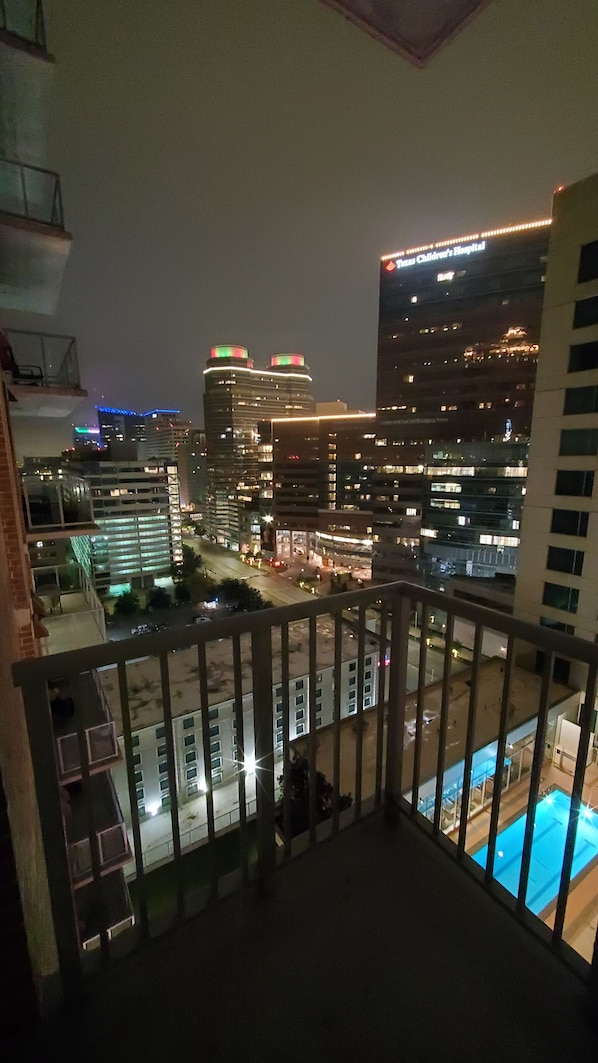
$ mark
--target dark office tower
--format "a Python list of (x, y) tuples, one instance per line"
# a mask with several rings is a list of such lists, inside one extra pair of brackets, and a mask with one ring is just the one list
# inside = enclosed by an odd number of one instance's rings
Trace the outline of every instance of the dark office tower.
[(544, 220), (480, 233), (384, 255), (380, 268), (380, 301), (377, 376), (377, 441), (379, 461), (374, 509), (374, 577), (387, 581), (415, 571), (419, 547), (426, 447), (435, 443), (524, 442), (529, 438), (531, 422), (550, 220)]
[(217, 346), (212, 348), (204, 373), (205, 387), (204, 399), (208, 486), (207, 525), (210, 532), (219, 541), (236, 549), (251, 542), (252, 533), (259, 535), (260, 515), (259, 486), (260, 480), (258, 422), (313, 411), (312, 380), (303, 356), (298, 354), (272, 355), (269, 370), (256, 369), (245, 348), (238, 346)]
[(136, 445), (144, 441), (146, 436), (146, 428), (145, 415), (131, 410), (97, 406), (101, 443), (105, 447), (111, 444), (118, 444), (127, 443)]

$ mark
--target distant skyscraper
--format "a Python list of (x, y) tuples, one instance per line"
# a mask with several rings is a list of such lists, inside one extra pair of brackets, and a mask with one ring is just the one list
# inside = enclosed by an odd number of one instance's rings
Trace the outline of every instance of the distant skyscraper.
[(138, 444), (144, 441), (146, 430), (144, 415), (131, 410), (98, 406), (97, 409), (101, 443), (105, 447), (113, 443), (129, 443)]
[(187, 439), (180, 443), (177, 450), (177, 464), (179, 471), (181, 506), (192, 506), (205, 517), (205, 507), (207, 488), (206, 439), (204, 429), (190, 428)]
[(374, 576), (383, 579), (395, 579), (414, 570), (419, 546), (426, 446), (438, 443), (455, 444), (478, 442), (526, 442), (530, 431), (550, 220), (546, 220), (480, 233), (385, 255), (381, 260), (377, 395), (378, 474), (374, 510)]
[[(556, 192), (549, 253), (541, 337), (541, 357), (538, 368), (526, 494), (522, 520), (520, 560), (516, 586), (516, 614), (526, 619), (594, 641), (598, 639), (598, 479), (596, 475), (598, 454), (598, 174)], [(568, 676), (568, 662), (557, 661), (559, 676)], [(584, 676), (577, 674), (571, 681), (584, 682)]]
[(208, 482), (207, 522), (209, 531), (219, 541), (237, 549), (244, 544), (249, 545), (252, 535), (260, 536), (260, 473), (258, 423), (279, 416), (293, 416), (314, 411), (311, 377), (303, 356), (298, 354), (272, 355), (269, 370), (256, 369), (245, 348), (237, 346), (213, 346), (204, 374), (205, 386), (204, 402)]
[(180, 410), (154, 410), (146, 412), (142, 415), (145, 423), (144, 440), (139, 449), (139, 456), (144, 460), (155, 460), (171, 463), (178, 461), (178, 448), (189, 440), (190, 422), (179, 421)]

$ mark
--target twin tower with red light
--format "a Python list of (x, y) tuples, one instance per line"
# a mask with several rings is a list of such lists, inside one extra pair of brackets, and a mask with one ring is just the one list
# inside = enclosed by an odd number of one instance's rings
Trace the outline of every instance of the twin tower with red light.
[[(226, 345), (219, 345), (211, 348), (208, 366), (228, 364), (250, 369), (254, 368), (253, 360), (249, 356), (248, 349), (242, 346)], [(270, 369), (278, 370), (288, 368), (297, 368), (307, 370), (304, 356), (296, 353), (273, 354), (270, 359)]]

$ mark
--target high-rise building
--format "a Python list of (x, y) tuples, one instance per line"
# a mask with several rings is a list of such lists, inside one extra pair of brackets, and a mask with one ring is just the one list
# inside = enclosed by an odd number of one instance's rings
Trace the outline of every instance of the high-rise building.
[(598, 173), (555, 193), (541, 334), (542, 355), (538, 367), (526, 493), (522, 522), (520, 556), (515, 605), (518, 615), (549, 627), (595, 641), (598, 637), (598, 484), (596, 476), (598, 452)]
[(521, 516), (526, 487), (528, 444), (524, 442), (501, 442), (437, 444), (427, 447), (424, 462), (424, 491), (421, 536), (420, 566), (430, 582), (436, 575), (444, 579), (446, 574), (493, 578), (497, 574), (516, 575)]
[(115, 443), (127, 443), (137, 445), (145, 441), (146, 431), (146, 423), (144, 415), (131, 410), (97, 406), (101, 445), (105, 447)]
[(142, 414), (145, 424), (144, 440), (139, 449), (139, 457), (143, 460), (172, 463), (177, 461), (179, 447), (188, 441), (191, 423), (179, 420), (180, 410), (152, 410)]
[(156, 578), (169, 576), (171, 564), (182, 560), (182, 542), (178, 474), (176, 465), (147, 465), (141, 462), (114, 462), (107, 460), (73, 462), (71, 467), (88, 486), (93, 509), (93, 520), (97, 530), (86, 539), (72, 539), (72, 547), (78, 560), (99, 594), (120, 593), (125, 589), (153, 587)]
[(272, 423), (273, 513), (275, 517), (276, 550), (278, 556), (292, 558), (299, 552), (326, 565), (356, 566), (370, 568), (372, 540), (372, 474), (375, 467), (375, 414), (358, 412), (309, 417), (273, 419)]
[(380, 302), (377, 377), (377, 443), (379, 456), (374, 517), (374, 576), (389, 580), (414, 571), (419, 547), (426, 447), (437, 443), (526, 442), (530, 432), (550, 219), (473, 234), (384, 255), (380, 267)]
[(279, 416), (293, 416), (314, 411), (312, 380), (303, 356), (298, 354), (282, 354), (271, 356), (269, 369), (256, 369), (245, 348), (238, 346), (217, 346), (212, 348), (204, 374), (205, 387), (204, 402), (208, 482), (207, 517), (208, 530), (218, 541), (236, 549), (251, 543), (252, 537), (260, 534), (260, 472), (258, 423)]
[(176, 459), (179, 472), (181, 506), (195, 509), (204, 516), (207, 486), (206, 447), (205, 430), (191, 427), (187, 438), (179, 443), (176, 454)]

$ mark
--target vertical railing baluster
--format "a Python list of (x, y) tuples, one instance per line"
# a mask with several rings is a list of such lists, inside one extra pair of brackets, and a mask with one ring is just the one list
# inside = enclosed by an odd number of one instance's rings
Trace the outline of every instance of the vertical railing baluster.
[(265, 625), (254, 629), (251, 634), (252, 651), (253, 704), (254, 722), (256, 778), (258, 876), (260, 891), (266, 895), (274, 891), (276, 864), (274, 770), (272, 696), (272, 631), (266, 620)]
[(339, 826), (340, 769), (341, 739), (341, 693), (342, 671), (342, 613), (337, 610), (334, 614), (334, 652), (333, 675), (333, 792), (332, 827), (333, 833), (338, 832)]
[(476, 623), (475, 631), (471, 673), (465, 748), (463, 783), (461, 797), (461, 807), (457, 848), (457, 858), (462, 860), (465, 850), (470, 798), (474, 748), (476, 729), (480, 667), (480, 660), (482, 652), (484, 628)]
[(361, 818), (362, 804), (363, 769), (363, 752), (364, 724), (363, 713), (365, 658), (365, 607), (361, 605), (358, 609), (357, 669), (356, 715), (355, 722), (356, 748), (355, 753), (355, 789), (354, 816), (357, 821)]
[(169, 786), (170, 814), (172, 832), (174, 871), (176, 890), (176, 919), (183, 919), (185, 912), (185, 904), (178, 811), (178, 803), (175, 756), (168, 659), (167, 651), (159, 653), (161, 691), (167, 760), (167, 774)]
[(520, 912), (525, 908), (534, 830), (534, 826), (543, 759), (545, 755), (545, 740), (549, 706), (550, 686), (554, 663), (554, 654), (546, 652), (544, 656), (544, 664), (541, 685), (535, 738), (529, 786), (527, 811), (521, 861), (521, 866), (517, 899), (517, 907)]
[(490, 884), (494, 876), (494, 865), (496, 849), (496, 844), (502, 788), (502, 777), (504, 762), (514, 662), (514, 638), (509, 636), (505, 661), (497, 746), (493, 793), (490, 818), (487, 857), (485, 872), (485, 883)]
[[(215, 849), (215, 824), (211, 745), (209, 711), (208, 675), (205, 639), (198, 642), (198, 667), (201, 719), (202, 740), (203, 750), (208, 847), (208, 858), (210, 885), (210, 899), (215, 900), (218, 895), (218, 878)], [(242, 771), (246, 770), (244, 761)], [(245, 747), (243, 753), (245, 758)]]
[(239, 804), (239, 837), (241, 878), (243, 883), (247, 884), (249, 871), (248, 862), (247, 827), (246, 786), (244, 722), (243, 715), (242, 666), (241, 654), (240, 635), (236, 633), (233, 637), (233, 666), (235, 731), (236, 735), (238, 800)]
[(452, 658), (454, 622), (454, 613), (447, 610), (445, 636), (445, 644), (440, 719), (438, 740), (434, 813), (433, 820), (433, 835), (437, 837), (441, 830), (446, 747), (449, 719), (448, 721), (451, 690)]
[[(93, 796), (90, 780), (89, 761), (89, 753), (84, 729), (77, 724), (77, 737), (80, 763), (81, 781), (85, 812), (85, 819), (90, 851), (94, 908), (98, 918), (99, 926), (100, 952), (102, 964), (106, 965), (110, 959), (110, 949), (107, 924), (108, 920), (101, 875), (101, 860)], [(78, 673), (68, 675), (67, 682), (75, 705), (82, 705), (82, 694)]]
[(425, 697), (427, 657), (427, 646), (429, 611), (427, 604), (422, 604), (422, 609), (420, 629), (420, 641), (418, 667), (418, 679), (415, 726), (412, 785), (411, 808), (411, 816), (416, 817), (418, 810), (421, 761), (423, 720)]
[(317, 836), (317, 739), (315, 721), (315, 688), (317, 637), (316, 617), (310, 616), (308, 623), (308, 634), (309, 644), (308, 648), (309, 692), (308, 700), (309, 734), (308, 738), (309, 780), (309, 840), (311, 846), (315, 845)]
[(284, 855), (285, 859), (289, 859), (291, 855), (292, 829), (291, 817), (290, 772), (289, 712), (289, 686), (290, 682), (289, 667), (290, 658), (289, 649), (289, 626), (287, 622), (281, 626), (281, 667), (283, 754), (283, 815)]
[(557, 945), (562, 939), (574, 854), (578, 822), (581, 810), (581, 804), (588, 757), (591, 726), (596, 698), (598, 669), (596, 665), (590, 665), (584, 700), (579, 717), (580, 731), (576, 763), (571, 794), (571, 802), (557, 903), (554, 920), (553, 941)]
[(376, 728), (375, 796), (375, 807), (379, 809), (382, 799), (382, 785), (384, 742), (384, 723), (387, 710), (387, 673), (386, 660), (388, 648), (387, 628), (388, 622), (388, 606), (386, 600), (381, 600), (380, 621), (378, 671), (377, 685)]
[(20, 165), (19, 167), (21, 180), (21, 184), (23, 203), (23, 216), (27, 218), (29, 217), (29, 212), (28, 199), (26, 187), (26, 177), (25, 170), (24, 166)]
[(51, 910), (62, 989), (66, 999), (74, 999), (82, 993), (82, 973), (81, 954), (67, 848), (55, 753), (55, 739), (49, 702), (47, 684), (43, 679), (22, 680), (22, 694), (33, 770), (33, 774), (44, 853)]
[(392, 816), (394, 808), (398, 803), (403, 787), (403, 765), (406, 689), (409, 642), (409, 625), (411, 613), (411, 601), (405, 594), (395, 592), (391, 599), (391, 652), (388, 709), (385, 803), (387, 815)]
[(121, 717), (122, 722), (126, 769), (134, 850), (141, 939), (146, 940), (149, 936), (149, 922), (147, 904), (147, 896), (143, 858), (143, 851), (135, 781), (135, 766), (133, 760), (133, 753), (129, 696), (125, 661), (119, 661), (117, 666)]

